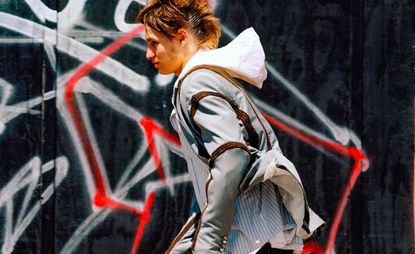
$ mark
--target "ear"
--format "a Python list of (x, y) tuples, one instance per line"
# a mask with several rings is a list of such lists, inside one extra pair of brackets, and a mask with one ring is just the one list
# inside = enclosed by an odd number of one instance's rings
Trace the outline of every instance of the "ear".
[(177, 33), (177, 37), (180, 43), (186, 42), (189, 36), (187, 31), (185, 29), (181, 28), (180, 28)]

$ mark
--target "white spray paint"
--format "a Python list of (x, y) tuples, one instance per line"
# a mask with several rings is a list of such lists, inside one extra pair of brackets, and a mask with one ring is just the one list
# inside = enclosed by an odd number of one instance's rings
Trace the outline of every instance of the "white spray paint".
[(46, 5), (40, 0), (24, 0), (28, 5), (33, 11), (33, 12), (42, 22), (49, 21), (57, 24), (59, 30), (63, 29), (67, 29), (74, 25), (77, 20), (82, 12), (85, 6), (86, 0), (69, 0), (65, 7), (59, 12), (50, 8)]
[[(68, 171), (68, 162), (66, 158), (62, 156), (53, 161), (51, 161), (41, 166), (41, 162), (39, 157), (35, 157), (32, 159), (18, 171), (12, 179), (0, 191), (0, 208), (4, 206), (6, 207), (5, 218), (4, 241), (3, 239), (2, 254), (12, 253), (15, 244), (24, 231), (33, 220), (40, 210), (41, 205), (48, 201), (53, 194), (54, 188), (58, 187), (66, 176)], [(55, 167), (55, 177), (54, 182), (50, 183), (44, 191), (42, 192), (40, 197), (35, 195), (34, 192), (39, 182), (40, 176), (52, 170)], [(26, 190), (23, 202), (18, 212), (13, 211), (15, 210), (13, 199), (16, 194), (25, 190)], [(14, 221), (14, 215), (17, 214), (17, 219)], [(35, 203), (30, 207), (28, 206), (32, 203)]]
[[(33, 38), (43, 38), (47, 42), (52, 44), (59, 50), (66, 53), (71, 56), (76, 58), (83, 62), (87, 62), (96, 56), (100, 54), (100, 52), (79, 42), (48, 28), (17, 16), (2, 12), (0, 12), (0, 26), (7, 28)], [(145, 92), (148, 90), (149, 84), (148, 78), (136, 73), (110, 57), (108, 57), (94, 68), (102, 72), (118, 81), (121, 84), (127, 85), (130, 88), (140, 92)]]

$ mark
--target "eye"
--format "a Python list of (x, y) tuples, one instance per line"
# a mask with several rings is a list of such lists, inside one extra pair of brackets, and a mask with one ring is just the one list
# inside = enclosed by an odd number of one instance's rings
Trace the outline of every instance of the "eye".
[(147, 43), (149, 47), (156, 47), (157, 46), (159, 42), (152, 40), (148, 40)]

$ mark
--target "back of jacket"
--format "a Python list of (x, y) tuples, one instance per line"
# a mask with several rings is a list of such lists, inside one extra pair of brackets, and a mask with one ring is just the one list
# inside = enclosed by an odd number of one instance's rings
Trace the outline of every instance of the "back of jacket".
[[(188, 73), (179, 85), (178, 90), (178, 97), (175, 106), (185, 128), (189, 135), (194, 137), (194, 140), (189, 140), (190, 144), (194, 147), (198, 154), (204, 158), (209, 160), (209, 153), (222, 144), (229, 141), (241, 142), (247, 145), (252, 155), (274, 149), (281, 151), (276, 137), (272, 128), (249, 97), (241, 84), (237, 81), (228, 75), (219, 68), (212, 66), (199, 66)], [(204, 127), (209, 126), (209, 130), (204, 132), (200, 129)], [(200, 136), (204, 134), (218, 135), (213, 137)], [(236, 118), (238, 119), (238, 126), (231, 120)], [(209, 103), (204, 103), (203, 108), (201, 105), (202, 100)], [(220, 115), (211, 116), (212, 112)], [(217, 123), (210, 120), (218, 120)], [(228, 117), (229, 114), (235, 117)]]

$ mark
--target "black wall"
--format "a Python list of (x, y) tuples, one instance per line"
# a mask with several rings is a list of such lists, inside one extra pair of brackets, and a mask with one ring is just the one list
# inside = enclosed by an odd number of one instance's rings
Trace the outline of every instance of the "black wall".
[[(0, 244), (3, 253), (162, 253), (186, 220), (191, 204), (192, 188), (175, 134), (168, 120), (171, 109), (171, 89), (174, 77), (159, 77), (145, 58), (145, 44), (140, 34), (128, 41), (118, 40), (136, 26), (133, 22), (135, 13), (143, 6), (137, 1), (70, 0), (60, 1), (6, 1), (0, 1)], [(300, 173), (312, 207), (327, 221), (326, 230), (305, 244), (317, 254), (333, 248), (336, 253), (414, 253), (414, 214), (413, 201), (415, 98), (415, 2), (402, 0), (375, 1), (285, 0), (225, 1), (210, 1), (223, 25), (222, 46), (251, 25), (260, 36), (267, 56), (268, 77), (262, 90), (247, 87), (274, 126), (283, 152), (293, 161)]]

